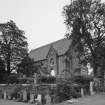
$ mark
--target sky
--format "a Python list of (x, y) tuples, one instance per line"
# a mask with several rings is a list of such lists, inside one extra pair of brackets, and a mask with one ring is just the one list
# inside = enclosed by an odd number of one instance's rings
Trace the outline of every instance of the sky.
[(66, 27), (64, 23), (64, 18), (62, 15), (63, 6), (64, 6), (69, 3), (70, 0), (0, 0), (0, 23), (4, 23), (10, 21), (8, 20), (13, 20), (19, 28), (25, 31), (25, 35), (27, 38), (27, 39), (29, 46), (29, 51), (33, 49), (37, 48), (44, 45), (60, 39), (63, 38), (66, 32)]

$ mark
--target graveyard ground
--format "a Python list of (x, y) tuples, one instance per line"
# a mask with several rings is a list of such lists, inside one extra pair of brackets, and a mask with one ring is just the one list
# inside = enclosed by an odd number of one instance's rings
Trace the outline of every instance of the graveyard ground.
[[(105, 105), (105, 93), (100, 93), (102, 94), (98, 94), (91, 96), (86, 96), (88, 97), (78, 99), (78, 102), (76, 102), (72, 104), (65, 102), (58, 104), (55, 105)], [(35, 104), (24, 103), (11, 101), (5, 100), (7, 101), (3, 100), (0, 100), (0, 105), (33, 105)]]

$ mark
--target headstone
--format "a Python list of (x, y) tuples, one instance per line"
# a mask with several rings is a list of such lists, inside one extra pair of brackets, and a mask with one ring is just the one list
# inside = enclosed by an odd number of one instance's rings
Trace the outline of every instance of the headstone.
[(23, 94), (20, 92), (18, 92), (17, 97), (17, 101), (22, 101), (23, 99)]
[(39, 94), (37, 96), (36, 102), (37, 100), (40, 105), (42, 102), (42, 96), (43, 95)]
[(15, 96), (14, 98), (13, 96), (13, 100), (16, 100)]
[(5, 90), (4, 92), (4, 98), (6, 101), (7, 98), (7, 94)]
[(8, 95), (8, 99), (11, 100), (11, 95)]
[(27, 91), (25, 90), (23, 90), (23, 101), (27, 101)]
[(24, 73), (23, 78), (26, 78), (26, 75)]
[(38, 74), (34, 73), (34, 84), (38, 83), (37, 82), (37, 75)]
[(0, 100), (2, 97), (2, 91), (0, 91)]
[(85, 89), (81, 88), (81, 97), (84, 97), (84, 90)]
[(31, 93), (30, 96), (30, 103), (33, 103), (34, 101), (34, 94)]
[(90, 85), (90, 95), (94, 95), (93, 86), (93, 82), (91, 80)]
[(50, 105), (51, 103), (51, 98), (49, 94), (48, 93), (45, 97), (46, 103), (46, 105)]
[(105, 71), (104, 73), (104, 88), (105, 86)]

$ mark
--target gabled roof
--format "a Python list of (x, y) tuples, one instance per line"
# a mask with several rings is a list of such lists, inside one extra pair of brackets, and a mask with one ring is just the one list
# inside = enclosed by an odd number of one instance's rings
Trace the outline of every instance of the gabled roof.
[(54, 49), (52, 45), (51, 45), (46, 57), (47, 59), (50, 55), (51, 57), (53, 53), (55, 56), (55, 54), (58, 55), (56, 50)]
[(46, 45), (38, 48), (30, 51), (29, 56), (35, 60), (33, 61), (38, 61), (46, 59), (47, 54), (48, 54), (50, 47), (53, 46), (53, 47), (57, 53), (59, 55), (57, 56), (63, 55), (67, 52), (71, 44), (71, 39), (69, 40), (65, 38), (62, 39), (57, 41)]

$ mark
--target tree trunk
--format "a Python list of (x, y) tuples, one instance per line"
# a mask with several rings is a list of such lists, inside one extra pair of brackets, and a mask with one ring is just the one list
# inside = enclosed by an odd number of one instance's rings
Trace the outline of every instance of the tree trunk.
[(92, 45), (90, 37), (89, 38), (90, 35), (87, 31), (85, 27), (84, 21), (82, 25), (82, 30), (85, 37), (84, 38), (84, 39), (88, 46), (91, 52), (92, 57), (93, 69), (94, 76), (97, 77), (97, 70), (96, 59), (96, 55), (93, 48), (92, 49)]
[(98, 76), (97, 71), (97, 65), (95, 61), (95, 58), (93, 56), (93, 69), (94, 77), (97, 77)]
[(8, 59), (7, 64), (7, 70), (8, 76), (11, 72), (10, 67), (10, 61)]
[(10, 53), (8, 53), (7, 58), (7, 72), (9, 76), (11, 72), (10, 59)]
[(100, 72), (101, 72), (101, 87), (104, 88), (104, 68), (103, 66)]

